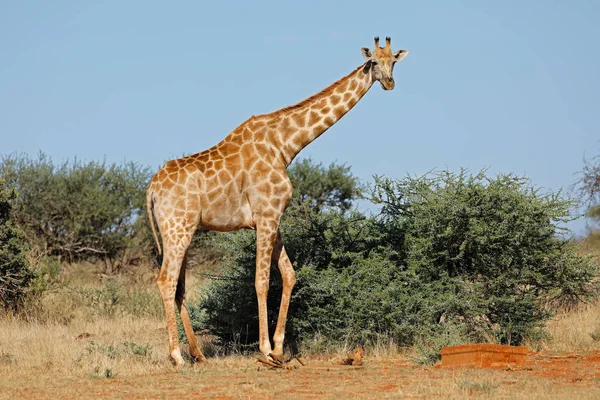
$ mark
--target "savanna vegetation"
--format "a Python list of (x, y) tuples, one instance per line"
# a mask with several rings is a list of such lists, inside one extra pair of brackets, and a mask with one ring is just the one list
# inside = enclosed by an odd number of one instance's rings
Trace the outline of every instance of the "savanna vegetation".
[[(296, 191), (280, 227), (298, 278), (291, 303), (286, 340), (291, 352), (329, 352), (362, 344), (372, 349), (409, 348), (415, 358), (428, 364), (436, 361), (443, 345), (473, 342), (527, 344), (534, 348), (561, 347), (600, 348), (600, 307), (595, 305), (598, 287), (598, 241), (593, 242), (594, 232), (584, 241), (571, 240), (562, 225), (571, 218), (575, 202), (561, 192), (548, 194), (520, 175), (438, 171), (417, 177), (378, 177), (368, 186), (358, 180), (346, 164), (321, 165), (307, 159), (295, 162), (288, 170)], [(23, 155), (4, 155), (0, 163), (0, 290), (6, 331), (27, 325), (27, 331), (49, 326), (74, 337), (92, 338), (83, 345), (64, 350), (69, 367), (86, 365), (92, 375), (109, 377), (119, 367), (115, 360), (127, 360), (134, 365), (166, 363), (165, 333), (151, 334), (164, 326), (162, 304), (154, 282), (156, 270), (154, 247), (143, 208), (146, 186), (152, 174), (150, 168), (133, 163), (112, 164), (74, 160), (57, 165), (42, 153), (33, 158)], [(190, 252), (189, 305), (193, 323), (209, 354), (255, 352), (258, 326), (254, 288), (254, 232), (246, 231), (223, 234), (198, 231)], [(598, 157), (585, 163), (581, 181), (576, 182), (577, 198), (585, 201), (589, 217), (598, 219), (600, 169)], [(273, 331), (278, 309), (281, 284), (278, 269), (273, 267), (269, 301), (269, 322)], [(586, 321), (579, 339), (560, 334), (576, 320)], [(18, 363), (17, 349), (1, 349), (0, 363)], [(132, 329), (117, 341), (102, 341), (102, 333), (125, 330)], [(357, 210), (357, 200), (372, 203), (372, 213)]]

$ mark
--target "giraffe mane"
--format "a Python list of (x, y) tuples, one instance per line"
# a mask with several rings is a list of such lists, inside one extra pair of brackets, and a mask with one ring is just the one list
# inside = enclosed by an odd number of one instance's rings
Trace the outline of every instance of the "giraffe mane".
[(251, 117), (250, 119), (257, 118), (276, 118), (291, 111), (297, 110), (302, 108), (320, 98), (328, 96), (334, 92), (337, 87), (341, 85), (341, 83), (347, 79), (358, 71), (364, 68), (365, 64), (362, 64), (350, 73), (325, 88), (319, 92), (295, 104), (284, 107), (278, 110), (274, 111), (270, 113), (262, 114)]

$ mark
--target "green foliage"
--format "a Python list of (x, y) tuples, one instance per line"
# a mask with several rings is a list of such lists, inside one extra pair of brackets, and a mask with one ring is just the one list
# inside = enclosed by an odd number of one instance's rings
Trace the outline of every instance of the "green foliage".
[(309, 205), (317, 211), (319, 211), (325, 207), (331, 207), (338, 208), (345, 211), (350, 209), (353, 200), (357, 197), (360, 192), (358, 179), (350, 173), (350, 167), (345, 165), (339, 165), (332, 163), (327, 169), (321, 164), (316, 164), (309, 158), (297, 161), (288, 168), (288, 174), (295, 189), (294, 196), (302, 203)]
[(132, 257), (139, 257), (140, 252), (136, 255), (131, 254), (130, 248), (141, 248), (148, 239), (144, 236), (145, 222), (136, 218), (145, 204), (145, 191), (150, 177), (149, 170), (134, 163), (120, 165), (95, 162), (84, 163), (78, 160), (56, 165), (41, 152), (36, 160), (25, 156), (14, 155), (3, 157), (0, 167), (8, 185), (17, 189), (19, 196), (14, 202), (14, 213), (16, 221), (25, 231), (29, 238), (48, 255), (58, 256), (69, 261), (97, 258), (105, 261), (109, 274), (121, 264), (130, 262)]
[[(483, 171), (474, 175), (444, 171), (417, 178), (407, 177), (399, 180), (376, 178), (370, 200), (381, 207), (378, 216), (367, 216), (351, 209), (362, 188), (347, 166), (332, 164), (327, 168), (306, 159), (291, 166), (288, 173), (297, 190), (279, 226), (288, 252), (298, 276), (289, 311), (286, 338), (293, 351), (299, 345), (363, 344), (392, 341), (401, 345), (416, 345), (420, 361), (430, 363), (438, 359), (440, 347), (459, 343), (489, 341), (514, 344), (539, 333), (549, 315), (547, 304), (577, 301), (593, 292), (596, 269), (589, 259), (578, 256), (574, 245), (560, 236), (572, 203), (558, 194), (544, 194), (526, 179), (508, 174), (490, 178)], [(137, 218), (143, 208), (149, 171), (135, 164), (115, 165), (74, 162), (56, 166), (42, 154), (35, 161), (18, 155), (2, 158), (0, 169), (7, 182), (0, 182), (0, 295), (5, 306), (16, 308), (26, 292), (42, 293), (52, 286), (61, 269), (54, 256), (68, 260), (103, 259), (108, 272), (148, 252), (153, 243), (144, 219)], [(203, 232), (196, 236), (189, 259), (206, 264), (224, 263), (228, 266), (201, 291), (198, 302), (188, 306), (194, 330), (206, 328), (221, 338), (226, 350), (255, 349), (258, 338), (258, 323), (254, 279), (256, 246), (254, 231), (223, 234)], [(78, 288), (72, 297), (99, 314), (163, 315), (159, 294), (125, 289), (111, 282), (101, 287)], [(275, 329), (282, 286), (278, 268), (273, 264), (268, 302), (270, 333)], [(27, 268), (25, 239), (15, 223), (42, 252), (36, 275)]]
[[(403, 236), (404, 268), (415, 275), (429, 287), (428, 296), (433, 299), (438, 298), (434, 319), (459, 320), (466, 325), (473, 339), (479, 341), (492, 337), (503, 343), (518, 344), (528, 332), (537, 329), (549, 315), (541, 301), (570, 299), (575, 300), (589, 293), (589, 285), (596, 271), (590, 261), (577, 255), (576, 250), (569, 242), (557, 235), (563, 230), (558, 225), (569, 220), (569, 210), (573, 203), (562, 198), (561, 194), (543, 194), (532, 186), (528, 180), (510, 174), (489, 178), (484, 171), (472, 176), (465, 173), (455, 174), (446, 171), (418, 178), (408, 177), (402, 180), (377, 179), (374, 200), (383, 203), (382, 220), (395, 220), (395, 229), (388, 233)], [(445, 293), (451, 294), (446, 300), (442, 299)]]
[(56, 258), (47, 256), (31, 263), (35, 265), (34, 272), (35, 276), (31, 285), (31, 293), (35, 296), (40, 296), (47, 292), (56, 288), (61, 285), (60, 278), (60, 273), (62, 269), (61, 263)]
[(11, 202), (16, 196), (16, 192), (13, 188), (8, 188), (3, 178), (0, 178), (0, 302), (3, 308), (15, 312), (21, 306), (34, 276), (33, 272), (30, 270), (26, 256), (27, 244), (24, 235), (13, 223), (11, 215)]
[[(378, 179), (374, 200), (384, 203), (382, 218), (400, 221), (404, 239), (405, 268), (418, 276), (421, 281), (440, 285), (455, 294), (441, 305), (433, 316), (437, 318), (461, 319), (478, 341), (490, 336), (503, 343), (519, 344), (526, 333), (538, 327), (549, 316), (542, 304), (542, 300), (555, 299), (576, 299), (588, 293), (588, 286), (595, 273), (594, 266), (586, 259), (579, 257), (571, 244), (557, 235), (562, 231), (558, 224), (567, 221), (572, 202), (563, 199), (560, 194), (542, 194), (525, 179), (510, 174), (488, 179), (484, 171), (471, 177), (465, 173), (455, 174), (446, 171), (416, 179), (408, 178), (398, 181)], [(433, 290), (430, 295), (439, 298), (440, 294)]]
[[(296, 196), (282, 219), (281, 229), (288, 253), (295, 264), (298, 279), (289, 312), (286, 340), (293, 347), (310, 344), (317, 337), (319, 345), (328, 343), (362, 344), (390, 340), (402, 345), (416, 344), (423, 362), (435, 362), (442, 346), (460, 343), (488, 341), (517, 344), (526, 336), (539, 331), (550, 314), (544, 306), (550, 300), (578, 299), (590, 294), (595, 268), (590, 260), (578, 256), (575, 247), (560, 236), (560, 224), (568, 219), (571, 202), (556, 194), (543, 194), (523, 178), (507, 175), (488, 178), (484, 172), (471, 176), (464, 172), (456, 175), (446, 171), (418, 178), (407, 177), (400, 180), (377, 178), (371, 199), (382, 206), (379, 217), (367, 217), (356, 212), (347, 212), (345, 206), (318, 209), (312, 197)], [(246, 232), (226, 235), (222, 246), (231, 254), (230, 267), (203, 292), (194, 312), (197, 325), (209, 329), (231, 347), (239, 349), (256, 344), (258, 326), (254, 285), (254, 234)], [(281, 290), (281, 279), (274, 265), (268, 303), (270, 332), (275, 328)]]

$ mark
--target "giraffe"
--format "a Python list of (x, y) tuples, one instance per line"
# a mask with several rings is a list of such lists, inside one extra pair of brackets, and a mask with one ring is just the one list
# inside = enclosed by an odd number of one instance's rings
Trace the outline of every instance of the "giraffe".
[[(155, 222), (162, 237), (162, 263), (157, 282), (164, 305), (168, 332), (170, 356), (177, 366), (184, 364), (178, 341), (175, 312), (177, 306), (182, 320), (192, 359), (199, 362), (206, 360), (197, 343), (185, 304), (185, 273), (188, 247), (197, 227), (218, 231), (249, 229), (256, 230), (256, 257), (255, 288), (257, 296), (259, 321), (259, 350), (269, 362), (282, 363), (285, 328), (291, 293), (295, 283), (295, 274), (285, 249), (279, 229), (279, 221), (294, 191), (285, 170), (299, 152), (333, 125), (355, 105), (378, 80), (384, 90), (392, 90), (395, 84), (392, 74), (395, 63), (407, 57), (408, 50), (391, 51), (391, 39), (387, 36), (385, 47), (379, 47), (379, 38), (375, 37), (375, 47), (373, 51), (368, 48), (361, 49), (365, 62), (349, 74), (312, 96), (296, 104), (271, 113), (251, 117), (239, 126), (219, 143), (208, 150), (167, 162), (154, 176), (147, 191), (146, 204), (151, 227), (160, 255), (161, 247), (155, 227)], [(283, 288), (272, 348), (269, 336), (267, 318), (267, 298), (271, 262), (276, 263), (282, 276)]]

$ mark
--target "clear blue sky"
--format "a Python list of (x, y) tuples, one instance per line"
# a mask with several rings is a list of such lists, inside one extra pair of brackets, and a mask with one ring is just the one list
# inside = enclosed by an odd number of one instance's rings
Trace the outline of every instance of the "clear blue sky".
[(458, 171), (461, 166), (476, 172), (487, 165), (492, 173), (510, 171), (529, 176), (535, 185), (552, 190), (570, 187), (582, 165), (582, 157), (600, 154), (600, 52), (600, 2), (596, 1), (353, 1), (109, 1), (3, 1), (0, 5), (0, 155), (19, 151), (34, 156), (41, 149), (57, 162), (76, 157), (85, 160), (136, 161), (157, 169), (165, 160), (200, 151), (213, 145), (251, 115), (269, 112), (304, 99), (363, 64), (360, 47), (373, 45), (372, 36), (391, 36), (393, 49), (406, 48), (411, 54), (395, 68), (396, 90), (386, 93), (376, 84), (357, 106), (329, 131), (300, 154), (323, 163), (346, 162), (364, 182), (376, 173), (396, 177), (443, 168)]

